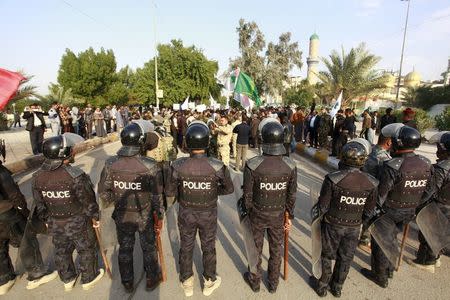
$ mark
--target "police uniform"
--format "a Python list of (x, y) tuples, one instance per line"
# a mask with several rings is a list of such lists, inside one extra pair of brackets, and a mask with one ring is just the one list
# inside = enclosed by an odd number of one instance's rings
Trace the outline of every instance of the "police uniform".
[[(217, 204), (218, 196), (232, 193), (234, 189), (228, 169), (223, 162), (213, 158), (208, 158), (206, 153), (198, 154), (191, 153), (190, 157), (180, 158), (173, 162), (170, 169), (168, 182), (166, 186), (166, 196), (177, 196), (179, 203), (178, 225), (180, 236), (180, 250), (179, 254), (180, 280), (184, 285), (186, 296), (192, 295), (193, 272), (192, 267), (193, 253), (197, 231), (199, 232), (203, 257), (203, 276), (208, 285), (214, 282), (220, 283), (220, 278), (216, 273), (216, 251), (215, 246), (217, 227)], [(186, 143), (189, 150), (207, 150), (209, 139), (209, 130), (206, 124), (197, 121), (190, 124), (186, 134)], [(190, 289), (187, 293), (186, 288)], [(200, 140), (198, 146), (196, 144)]]
[(382, 168), (384, 162), (389, 160), (392, 158), (388, 150), (383, 149), (381, 146), (377, 145), (376, 144), (373, 148), (371, 153), (370, 153), (366, 162), (362, 169), (365, 173), (366, 172), (376, 178), (380, 178), (380, 174), (381, 166)]
[[(22, 262), (28, 274), (28, 284), (27, 289), (33, 288), (32, 281), (38, 281), (49, 274), (46, 269), (43, 263), (38, 241), (35, 234), (27, 237), (27, 243), (20, 244), (24, 235), (29, 212), (25, 199), (18, 186), (14, 181), (10, 172), (0, 163), (0, 287), (7, 284), (17, 278), (9, 254), (9, 244), (17, 248), (21, 246), (19, 253)], [(57, 274), (55, 273), (52, 279), (56, 278)], [(10, 286), (4, 292), (6, 293)]]
[(47, 160), (37, 172), (33, 174), (32, 187), (33, 196), (36, 202), (36, 213), (48, 226), (48, 232), (53, 238), (53, 243), (55, 247), (55, 264), (61, 280), (67, 284), (74, 281), (77, 275), (72, 256), (75, 248), (80, 258), (81, 283), (86, 284), (97, 278), (100, 274), (98, 263), (95, 234), (92, 225), (92, 219), (99, 220), (99, 210), (93, 186), (88, 175), (78, 168), (63, 164), (60, 160)]
[[(334, 294), (340, 294), (341, 289), (348, 274), (354, 255), (357, 246), (363, 214), (368, 215), (375, 206), (376, 200), (376, 190), (378, 182), (375, 178), (360, 171), (354, 167), (342, 166), (339, 171), (331, 173), (326, 176), (320, 193), (319, 202), (320, 209), (324, 216), (322, 223), (321, 233), (322, 237), (322, 252), (321, 256), (322, 264), (322, 275), (318, 283), (318, 288), (325, 292), (329, 285)], [(352, 144), (351, 143), (344, 146), (343, 153)], [(332, 271), (332, 260), (336, 260), (333, 272)]]
[(290, 219), (294, 219), (294, 210), (297, 186), (297, 169), (295, 163), (289, 158), (281, 155), (285, 154), (284, 141), (284, 127), (276, 121), (269, 121), (263, 125), (261, 132), (262, 140), (262, 148), (264, 155), (255, 157), (247, 161), (244, 173), (243, 193), (246, 208), (249, 212), (253, 236), (258, 256), (257, 273), (248, 272), (244, 274), (244, 280), (248, 283), (254, 292), (258, 291), (262, 276), (261, 257), (265, 232), (268, 236), (270, 257), (268, 267), (268, 283), (270, 292), (275, 292), (278, 287), (282, 254), (282, 245), (284, 234), (284, 221), (285, 211), (289, 214)]
[[(438, 160), (436, 164), (434, 164), (431, 170), (431, 179), (428, 183), (422, 201), (426, 205), (431, 202), (434, 202), (438, 208), (449, 221), (450, 219), (450, 136), (450, 132), (440, 132), (430, 138), (430, 143), (433, 142), (437, 143), (437, 152)], [(416, 259), (410, 262), (412, 265), (431, 272), (434, 272), (435, 266), (439, 266), (437, 262), (440, 253), (434, 253), (421, 231), (419, 231), (418, 239), (420, 243)], [(442, 230), (437, 228), (434, 230)]]
[[(384, 134), (383, 131), (387, 131), (391, 127), (395, 128), (398, 125), (394, 135), (392, 135), (393, 151), (394, 149), (393, 159), (385, 162), (381, 171), (377, 205), (384, 213), (383, 218), (389, 219), (395, 226), (385, 229), (386, 233), (384, 239), (386, 244), (397, 244), (397, 235), (402, 229), (406, 225), (414, 219), (415, 214), (415, 210), (420, 203), (431, 174), (431, 162), (426, 158), (413, 152), (414, 149), (419, 147), (421, 138), (418, 131), (402, 124), (395, 123), (387, 126), (382, 129), (382, 134), (386, 136), (391, 136), (388, 134)], [(372, 255), (371, 266), (372, 270), (362, 269), (363, 275), (372, 280), (380, 286), (384, 288), (388, 287), (388, 279), (391, 275), (393, 270), (393, 266), (381, 248), (372, 236)]]
[(217, 136), (218, 158), (219, 159), (223, 162), (225, 166), (229, 166), (230, 154), (230, 144), (232, 137), (232, 129), (231, 125), (227, 124), (225, 125), (220, 125), (216, 130), (218, 134)]
[[(128, 291), (132, 290), (134, 281), (133, 256), (135, 241), (135, 233), (138, 232), (143, 253), (144, 267), (147, 279), (147, 289), (152, 290), (160, 283), (160, 273), (157, 254), (155, 246), (155, 236), (153, 215), (154, 211), (159, 219), (163, 219), (163, 201), (162, 196), (163, 190), (162, 171), (155, 160), (139, 155), (140, 150), (139, 143), (140, 138), (146, 134), (135, 122), (124, 128), (121, 135), (123, 145), (116, 155), (106, 161), (98, 186), (99, 196), (103, 204), (114, 203), (114, 210), (112, 216), (116, 224), (116, 232), (120, 248), (118, 256), (119, 268), (122, 283)], [(129, 144), (126, 140), (134, 133), (136, 138)]]

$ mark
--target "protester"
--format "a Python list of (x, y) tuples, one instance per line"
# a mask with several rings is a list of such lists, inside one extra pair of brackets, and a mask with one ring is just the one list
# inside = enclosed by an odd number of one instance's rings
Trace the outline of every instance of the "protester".
[(27, 120), (26, 130), (29, 131), (31, 147), (32, 147), (32, 153), (35, 155), (42, 153), (42, 146), (44, 135), (46, 128), (44, 116), (49, 114), (43, 112), (41, 108), (37, 103), (33, 103), (30, 107), (25, 107), (25, 110), (23, 114), (23, 119)]
[(407, 126), (411, 127), (415, 129), (418, 129), (417, 123), (415, 119), (415, 114), (416, 114), (414, 110), (408, 107), (403, 112), (403, 124)]
[(392, 108), (387, 108), (385, 113), (386, 114), (382, 116), (380, 120), (380, 131), (387, 125), (398, 122), (397, 121), (396, 116), (392, 115)]
[(296, 112), (292, 115), (291, 122), (295, 129), (295, 139), (297, 142), (301, 142), (303, 139), (303, 129), (305, 117), (304, 113), (302, 108), (299, 107)]
[(247, 153), (249, 142), (250, 135), (251, 131), (250, 126), (247, 124), (248, 120), (247, 116), (244, 114), (242, 117), (242, 122), (234, 127), (233, 134), (236, 134), (236, 158), (235, 171), (242, 171), (245, 165), (247, 157)]

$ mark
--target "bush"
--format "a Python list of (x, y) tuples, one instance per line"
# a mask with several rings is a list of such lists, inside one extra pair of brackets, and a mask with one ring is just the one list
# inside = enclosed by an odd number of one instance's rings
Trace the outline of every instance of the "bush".
[[(434, 127), (435, 123), (433, 119), (429, 116), (425, 110), (419, 109), (414, 108), (415, 113), (416, 111), (415, 119), (417, 123), (420, 133), (423, 134), (426, 130)], [(395, 110), (394, 114), (397, 118), (398, 123), (399, 122), (403, 122), (403, 109)]]
[(447, 107), (443, 112), (435, 117), (436, 125), (437, 129), (441, 131), (450, 131), (450, 107)]
[(7, 118), (6, 114), (5, 114), (2, 112), (0, 112), (0, 131), (8, 130), (8, 126), (6, 125), (8, 125)]

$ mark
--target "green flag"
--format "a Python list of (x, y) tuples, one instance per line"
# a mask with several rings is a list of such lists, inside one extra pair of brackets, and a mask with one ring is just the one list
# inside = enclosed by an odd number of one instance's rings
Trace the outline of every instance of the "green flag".
[[(237, 72), (233, 72), (233, 75), (231, 76), (231, 80), (234, 84), (234, 91), (235, 95), (234, 96), (235, 100), (240, 102), (242, 106), (246, 107), (250, 105), (248, 99), (253, 100), (257, 106), (261, 106), (261, 101), (259, 97), (257, 89), (255, 84), (251, 77), (243, 72), (239, 71)], [(235, 74), (235, 73), (237, 73), (237, 79)]]

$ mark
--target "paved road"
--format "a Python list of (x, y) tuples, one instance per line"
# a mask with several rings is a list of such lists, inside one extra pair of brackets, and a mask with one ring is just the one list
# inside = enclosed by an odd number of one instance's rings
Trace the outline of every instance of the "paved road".
[[(277, 294), (271, 295), (263, 285), (260, 293), (255, 294), (245, 285), (241, 275), (246, 269), (244, 246), (238, 227), (238, 220), (235, 208), (236, 198), (232, 195), (219, 198), (219, 215), (217, 239), (217, 250), (218, 272), (222, 279), (222, 285), (209, 299), (299, 299), (314, 299), (318, 298), (307, 284), (311, 266), (310, 262), (311, 240), (310, 242), (309, 211), (312, 205), (309, 197), (310, 189), (319, 190), (326, 171), (301, 157), (294, 155), (299, 170), (296, 215), (290, 237), (289, 278), (287, 282), (281, 280)], [(448, 257), (443, 257), (443, 265), (434, 275), (417, 270), (404, 263), (388, 289), (382, 289), (362, 277), (358, 270), (362, 267), (367, 267), (370, 260), (368, 255), (358, 250), (343, 291), (343, 299), (447, 299), (450, 292), (450, 273), (448, 269), (449, 261)], [(117, 250), (111, 247), (107, 250), (112, 260), (114, 277), (112, 281), (105, 277), (94, 290), (84, 292), (79, 284), (71, 293), (65, 293), (61, 282), (56, 280), (33, 291), (25, 290), (26, 280), (22, 277), (7, 295), (8, 299), (59, 299), (63, 298), (68, 299), (132, 299), (122, 291), (117, 264)], [(179, 285), (177, 271), (177, 261), (179, 245), (176, 223), (176, 211), (172, 209), (168, 214), (163, 239), (168, 275), (168, 281), (152, 293), (145, 292), (145, 279), (140, 282), (133, 299), (185, 299), (184, 294)], [(121, 144), (113, 143), (83, 154), (77, 158), (77, 165), (89, 173), (94, 183), (97, 182), (106, 157), (116, 152)], [(202, 294), (198, 275), (202, 271), (198, 240), (194, 256), (195, 287), (193, 299), (207, 299)], [(45, 261), (51, 263), (53, 252), (49, 237), (39, 237)], [(135, 252), (135, 283), (142, 277), (142, 252), (137, 246)], [(24, 174), (19, 178), (21, 190), (30, 201), (30, 174)], [(406, 257), (411, 257), (417, 246), (415, 238), (408, 243), (406, 250)], [(263, 268), (267, 269), (268, 247), (265, 243), (263, 258)], [(15, 257), (17, 251), (11, 250)]]

